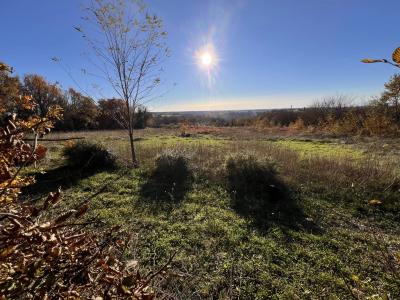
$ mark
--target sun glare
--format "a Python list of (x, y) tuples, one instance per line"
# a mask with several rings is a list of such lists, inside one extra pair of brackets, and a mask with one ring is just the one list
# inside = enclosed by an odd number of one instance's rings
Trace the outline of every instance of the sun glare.
[(218, 61), (214, 47), (211, 43), (205, 46), (197, 51), (196, 56), (197, 64), (203, 69), (210, 71), (216, 67)]
[(207, 67), (211, 66), (213, 62), (213, 58), (211, 54), (208, 52), (204, 52), (201, 56), (200, 58), (201, 62), (202, 65), (206, 67)]

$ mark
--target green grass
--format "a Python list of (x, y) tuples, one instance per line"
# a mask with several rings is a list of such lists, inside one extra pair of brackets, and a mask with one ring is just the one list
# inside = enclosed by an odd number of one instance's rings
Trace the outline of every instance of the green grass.
[[(400, 294), (399, 282), (393, 278), (382, 263), (380, 247), (387, 244), (394, 251), (400, 250), (399, 221), (394, 214), (383, 211), (373, 214), (367, 204), (371, 196), (395, 197), (395, 192), (382, 192), (383, 188), (374, 187), (375, 177), (368, 180), (360, 179), (357, 172), (366, 172), (357, 164), (340, 165), (340, 159), (352, 158), (363, 159), (363, 151), (338, 144), (282, 140), (275, 142), (229, 140), (208, 135), (183, 138), (168, 134), (154, 134), (144, 137), (138, 143), (143, 160), (149, 160), (164, 148), (176, 148), (193, 153), (191, 161), (195, 170), (194, 184), (181, 201), (172, 203), (153, 201), (140, 196), (141, 187), (148, 181), (153, 165), (146, 162), (140, 170), (132, 170), (121, 177), (122, 171), (98, 173), (77, 181), (65, 191), (64, 206), (70, 206), (91, 195), (108, 181), (108, 187), (104, 192), (92, 200), (90, 214), (103, 220), (107, 226), (120, 225), (139, 236), (129, 256), (139, 259), (140, 265), (144, 270), (154, 269), (166, 262), (172, 253), (177, 252), (170, 269), (171, 276), (167, 282), (155, 283), (157, 288), (165, 293), (180, 299), (352, 299), (345, 282), (354, 288), (358, 285), (350, 279), (353, 274), (365, 282), (363, 289), (366, 295), (389, 293), (395, 297)], [(273, 215), (266, 215), (267, 223), (262, 227), (255, 225), (251, 217), (241, 215), (232, 207), (230, 197), (221, 181), (204, 175), (204, 168), (215, 170), (222, 167), (226, 157), (233, 153), (247, 151), (261, 156), (272, 157), (280, 165), (279, 173), (288, 185), (301, 211), (301, 217), (295, 220)], [(126, 147), (126, 140), (117, 136), (104, 140), (100, 135), (96, 138), (106, 144), (113, 140), (113, 147)], [(57, 167), (63, 160), (50, 160), (42, 168)], [(316, 160), (309, 163), (302, 160), (305, 156)], [(357, 184), (350, 190), (351, 178)], [(322, 173), (327, 167), (329, 172)]]
[(340, 158), (346, 157), (354, 159), (362, 159), (364, 156), (364, 151), (346, 145), (334, 143), (328, 143), (319, 141), (315, 141), (311, 140), (307, 141), (292, 140), (286, 139), (288, 140), (279, 140), (275, 142), (278, 145), (292, 149), (298, 152), (305, 158), (316, 156), (320, 156), (334, 158)]
[[(259, 230), (251, 224), (251, 220), (241, 217), (230, 206), (230, 200), (225, 190), (217, 185), (196, 185), (181, 204), (149, 203), (138, 198), (138, 191), (146, 178), (141, 172), (133, 172), (128, 176), (118, 180), (118, 175), (114, 174), (102, 173), (83, 180), (68, 192), (68, 199), (82, 199), (88, 196), (109, 179), (115, 179), (106, 192), (95, 199), (92, 204), (91, 215), (96, 215), (110, 225), (121, 225), (133, 232), (139, 233), (138, 243), (135, 249), (142, 265), (147, 268), (164, 263), (171, 253), (177, 252), (172, 268), (173, 272), (182, 273), (183, 277), (173, 280), (170, 286), (181, 291), (179, 295), (180, 299), (199, 298), (212, 298), (239, 297), (243, 299), (258, 298), (292, 299), (296, 297), (303, 299), (316, 299), (334, 297), (348, 300), (349, 294), (342, 280), (354, 274), (365, 279), (370, 278), (377, 291), (382, 289), (394, 291), (394, 285), (386, 280), (379, 262), (372, 257), (378, 253), (370, 234), (343, 221), (347, 218), (356, 224), (362, 222), (344, 210), (317, 198), (303, 198), (302, 206), (307, 217), (317, 220), (320, 230), (313, 231), (306, 228), (293, 228), (272, 223), (268, 230)], [(399, 243), (398, 239), (392, 236), (395, 241)]]
[(223, 144), (224, 141), (220, 138), (212, 137), (208, 135), (199, 135), (191, 137), (181, 137), (174, 135), (166, 135), (164, 136), (152, 136), (146, 137), (138, 141), (138, 144), (144, 146), (164, 146), (162, 147), (174, 146), (178, 144), (183, 144), (183, 145), (200, 143), (205, 145), (212, 146), (217, 146)]

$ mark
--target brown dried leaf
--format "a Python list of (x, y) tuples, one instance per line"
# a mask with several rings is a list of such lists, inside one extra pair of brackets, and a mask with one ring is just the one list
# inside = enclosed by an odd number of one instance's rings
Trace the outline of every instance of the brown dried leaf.
[(0, 254), (0, 258), (5, 258), (14, 253), (17, 247), (16, 245), (11, 245), (1, 250)]
[(69, 218), (75, 213), (76, 213), (76, 210), (72, 209), (60, 215), (54, 222), (54, 224), (59, 224), (64, 222)]
[(89, 207), (89, 205), (87, 204), (85, 204), (81, 206), (77, 211), (74, 216), (76, 217), (74, 218), (78, 218), (80, 217), (86, 213)]

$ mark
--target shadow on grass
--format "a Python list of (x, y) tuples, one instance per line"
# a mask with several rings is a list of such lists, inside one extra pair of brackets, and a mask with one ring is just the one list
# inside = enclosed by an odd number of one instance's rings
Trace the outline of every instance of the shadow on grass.
[[(242, 198), (237, 196), (238, 195), (231, 194), (231, 200), (233, 209), (240, 215), (244, 217), (249, 221), (251, 226), (262, 232), (267, 232), (271, 227), (278, 226), (285, 232), (285, 229), (289, 230), (304, 231), (315, 234), (321, 234), (323, 231), (312, 219), (307, 217), (292, 195), (292, 192), (288, 190), (284, 191), (275, 190), (276, 187), (269, 189), (270, 195), (258, 198), (246, 197)], [(264, 203), (262, 204), (254, 204), (256, 203)]]
[(189, 168), (187, 159), (183, 156), (175, 154), (164, 154), (157, 158), (155, 169), (151, 171), (146, 182), (142, 186), (140, 190), (140, 195), (142, 200), (158, 209), (170, 208), (179, 203), (183, 200), (187, 192), (191, 189), (193, 181), (193, 171)]
[(66, 158), (65, 165), (48, 171), (42, 174), (30, 174), (35, 176), (36, 182), (22, 190), (22, 196), (30, 196), (35, 198), (46, 195), (50, 192), (56, 191), (59, 187), (66, 189), (78, 183), (81, 179), (89, 177), (99, 172), (109, 170), (115, 170), (119, 167), (116, 156), (110, 152), (103, 146), (99, 144), (83, 141), (64, 148), (63, 155)]
[(89, 171), (82, 169), (78, 169), (67, 166), (60, 166), (60, 167), (53, 169), (41, 174), (34, 173), (29, 175), (35, 176), (35, 183), (22, 189), (22, 199), (28, 196), (34, 199), (47, 196), (48, 193), (56, 191), (60, 187), (64, 190), (69, 188), (77, 184), (81, 180), (89, 177), (99, 172), (93, 170)]
[(232, 207), (238, 214), (243, 216), (248, 219), (253, 226), (262, 231), (267, 231), (271, 226), (278, 225), (284, 228), (298, 230), (304, 230), (315, 233), (320, 233), (321, 231), (312, 220), (306, 217), (294, 196), (294, 194), (289, 188), (277, 175), (275, 165), (271, 162), (262, 162), (250, 156), (251, 157), (241, 157), (231, 158), (227, 161), (226, 168), (227, 189), (230, 194)]

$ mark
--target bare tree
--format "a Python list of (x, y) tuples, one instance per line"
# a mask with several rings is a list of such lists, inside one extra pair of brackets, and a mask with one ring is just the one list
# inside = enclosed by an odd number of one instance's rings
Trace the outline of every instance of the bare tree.
[(156, 16), (147, 13), (145, 5), (139, 0), (93, 0), (85, 10), (87, 14), (83, 19), (87, 21), (88, 28), (75, 27), (80, 32), (97, 59), (93, 60), (89, 55), (90, 62), (96, 67), (97, 76), (101, 75), (110, 85), (119, 98), (124, 100), (127, 112), (120, 117), (120, 122), (128, 132), (130, 144), (132, 163), (134, 167), (138, 165), (134, 144), (134, 119), (137, 109), (155, 97), (153, 93), (160, 82), (159, 76), (162, 71), (161, 64), (168, 55), (168, 49), (165, 42), (166, 33), (163, 29), (162, 20)]
[[(311, 123), (322, 122), (326, 122), (328, 118), (341, 119), (344, 115), (347, 110), (354, 104), (355, 98), (347, 95), (337, 94), (339, 95), (325, 97), (321, 99), (315, 100), (313, 104), (310, 106), (308, 114), (312, 116), (313, 119), (316, 119)], [(310, 117), (306, 118), (310, 120)]]

